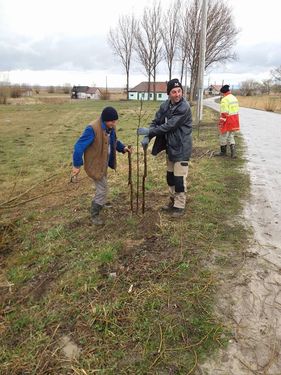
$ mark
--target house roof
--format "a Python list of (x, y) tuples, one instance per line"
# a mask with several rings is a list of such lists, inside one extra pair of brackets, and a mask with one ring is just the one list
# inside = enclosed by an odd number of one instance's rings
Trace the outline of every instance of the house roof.
[[(142, 82), (128, 91), (132, 92), (148, 92), (148, 82)], [(155, 92), (162, 93), (166, 93), (167, 91), (167, 83), (165, 82), (155, 82)], [(150, 92), (153, 92), (154, 90), (154, 84), (152, 81), (150, 84)]]
[(73, 86), (72, 92), (73, 91), (74, 91), (78, 93), (97, 94), (96, 93), (97, 91), (101, 91), (96, 87), (82, 86)]
[(87, 91), (88, 94), (96, 94), (97, 91), (101, 91), (96, 87), (89, 87)]
[(81, 92), (85, 92), (83, 93), (88, 92), (86, 91), (90, 88), (87, 86), (73, 86), (72, 91)]
[(210, 88), (214, 89), (219, 92), (222, 86), (220, 85), (211, 85), (207, 88), (210, 89)]

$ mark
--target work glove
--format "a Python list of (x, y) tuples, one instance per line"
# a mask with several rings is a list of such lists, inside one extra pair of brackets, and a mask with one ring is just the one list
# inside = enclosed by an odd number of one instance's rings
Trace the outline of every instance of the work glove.
[(149, 128), (140, 128), (137, 130), (137, 134), (140, 135), (148, 136), (149, 134)]
[(148, 136), (144, 136), (143, 141), (142, 139), (141, 144), (144, 150), (145, 149), (148, 147), (149, 141), (150, 141)]

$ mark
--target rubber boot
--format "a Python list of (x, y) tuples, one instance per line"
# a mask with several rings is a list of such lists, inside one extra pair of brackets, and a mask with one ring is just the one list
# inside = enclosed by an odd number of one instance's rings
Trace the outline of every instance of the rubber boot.
[(225, 157), (227, 154), (227, 145), (223, 145), (225, 146), (220, 146), (220, 152), (214, 153), (214, 157), (215, 156)]
[(185, 211), (185, 210), (186, 209), (182, 208), (173, 207), (172, 211), (171, 212), (171, 217), (176, 218), (178, 218), (184, 215)]
[(167, 212), (171, 211), (173, 209), (174, 203), (174, 198), (172, 197), (170, 197), (170, 199), (167, 205), (163, 206), (161, 209), (162, 211)]
[(231, 144), (230, 146), (231, 154), (231, 158), (237, 158), (236, 151), (236, 149), (235, 144)]
[(91, 209), (91, 213), (92, 223), (95, 225), (104, 225), (104, 220), (99, 216), (101, 209), (102, 211), (103, 206), (98, 204), (94, 202), (92, 202)]

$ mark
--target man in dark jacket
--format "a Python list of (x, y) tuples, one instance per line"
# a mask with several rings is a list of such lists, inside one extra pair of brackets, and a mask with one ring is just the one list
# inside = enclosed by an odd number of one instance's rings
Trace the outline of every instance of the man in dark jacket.
[[(106, 203), (108, 187), (107, 186), (107, 169), (108, 165), (111, 169), (116, 169), (116, 151), (123, 153), (132, 152), (129, 148), (125, 146), (117, 139), (116, 132), (116, 128), (118, 117), (117, 111), (112, 107), (105, 107), (102, 112), (100, 117), (88, 125), (81, 136), (74, 145), (73, 159), (72, 180), (79, 174), (80, 168), (83, 164), (87, 175), (92, 178), (96, 188), (96, 193), (93, 199), (91, 207), (91, 213), (93, 224), (98, 225), (103, 225), (105, 221), (99, 216), (100, 212)], [(83, 162), (83, 155), (84, 157), (84, 163)]]
[(156, 137), (152, 150), (152, 154), (156, 155), (163, 150), (166, 150), (167, 158), (167, 181), (169, 188), (170, 200), (167, 206), (163, 207), (164, 210), (171, 214), (172, 217), (181, 217), (184, 213), (186, 202), (186, 181), (188, 173), (188, 163), (191, 155), (192, 147), (192, 116), (190, 106), (183, 96), (182, 86), (178, 79), (172, 79), (167, 84), (167, 92), (169, 99), (162, 103), (154, 118), (149, 128), (138, 128), (138, 135), (145, 135), (142, 141), (142, 145), (145, 149), (153, 137)]

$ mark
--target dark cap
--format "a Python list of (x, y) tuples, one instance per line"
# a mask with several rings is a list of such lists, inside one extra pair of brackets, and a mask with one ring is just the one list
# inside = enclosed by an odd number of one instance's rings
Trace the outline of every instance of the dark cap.
[(111, 121), (118, 120), (118, 114), (115, 108), (111, 107), (105, 107), (102, 112), (101, 117), (102, 121), (106, 122), (107, 121)]
[(174, 79), (170, 80), (167, 84), (167, 92), (168, 96), (170, 92), (173, 88), (178, 88), (178, 87), (182, 89), (182, 86), (179, 80), (177, 79)]
[(226, 93), (230, 91), (230, 86), (229, 85), (225, 85), (221, 87), (220, 92), (222, 93)]

